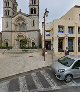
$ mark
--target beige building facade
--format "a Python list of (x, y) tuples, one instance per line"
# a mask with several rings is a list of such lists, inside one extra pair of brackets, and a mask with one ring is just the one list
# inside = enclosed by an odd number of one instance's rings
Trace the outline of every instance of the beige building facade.
[(2, 45), (5, 46), (12, 46), (14, 48), (20, 48), (21, 46), (21, 40), (23, 39), (27, 39), (27, 47), (39, 47), (39, 41), (40, 37), (39, 39), (40, 34), (39, 25), (39, 0), (29, 0), (29, 14), (23, 13), (21, 10), (21, 8), (19, 12), (17, 12), (17, 8), (18, 4), (17, 4), (16, 0), (3, 0), (3, 10), (2, 25), (2, 43), (3, 41)]
[(50, 24), (48, 28), (49, 28), (48, 30), (52, 31), (50, 32), (51, 44), (51, 46), (52, 50), (53, 48), (54, 55), (59, 56), (63, 56), (65, 55), (64, 51), (68, 49), (70, 55), (80, 55), (80, 6), (79, 6), (75, 5), (77, 6), (72, 7), (66, 14), (59, 19), (53, 21), (53, 22), (47, 24)]
[(2, 33), (0, 31), (0, 48), (2, 45)]

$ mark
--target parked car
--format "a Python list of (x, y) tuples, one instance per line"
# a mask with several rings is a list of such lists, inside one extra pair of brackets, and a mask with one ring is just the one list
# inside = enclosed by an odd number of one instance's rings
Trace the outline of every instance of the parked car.
[(63, 57), (59, 59), (58, 60), (58, 61), (53, 62), (51, 66), (52, 69), (55, 74), (57, 79), (62, 80), (66, 80), (64, 81), (68, 82), (72, 81), (73, 78), (77, 78), (80, 77), (80, 56), (72, 56), (68, 55), (68, 56)]

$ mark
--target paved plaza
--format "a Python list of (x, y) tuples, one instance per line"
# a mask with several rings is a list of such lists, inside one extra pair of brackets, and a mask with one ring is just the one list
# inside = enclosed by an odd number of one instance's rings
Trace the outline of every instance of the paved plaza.
[[(44, 61), (44, 59), (42, 55), (42, 51), (41, 50), (37, 51), (39, 50), (35, 51), (34, 51), (27, 53), (8, 53), (4, 52), (0, 53), (0, 79), (3, 78), (11, 76), (17, 74), (25, 72), (36, 69), (44, 67), (49, 66), (51, 65), (52, 61), (52, 57), (51, 52), (48, 52), (46, 55), (46, 61)], [(55, 61), (56, 59), (56, 57), (53, 58)]]
[[(47, 52), (46, 57), (46, 61), (44, 61), (44, 57), (42, 55), (42, 51), (40, 50), (33, 50), (35, 51), (26, 52), (28, 53), (18, 52), (13, 52), (9, 51), (9, 52), (4, 51), (0, 52), (0, 92), (64, 92), (65, 89), (65, 92), (72, 92), (70, 91), (76, 92), (77, 87), (79, 91), (80, 83), (80, 78), (76, 79), (75, 78), (72, 82), (68, 83), (65, 83), (67, 82), (57, 80), (55, 76), (52, 71), (50, 66), (52, 63), (53, 62), (57, 60), (58, 58), (55, 56), (52, 57), (52, 52), (50, 51)], [(52, 60), (53, 57), (53, 61)]]

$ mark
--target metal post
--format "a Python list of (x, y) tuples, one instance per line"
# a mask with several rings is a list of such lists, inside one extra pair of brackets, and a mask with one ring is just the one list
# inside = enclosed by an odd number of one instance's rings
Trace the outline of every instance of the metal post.
[(44, 62), (45, 60), (45, 17), (47, 17), (49, 12), (49, 10), (48, 12), (46, 7), (45, 12), (43, 17), (44, 19)]
[(44, 17), (44, 62), (45, 60), (45, 12), (44, 15), (43, 19)]

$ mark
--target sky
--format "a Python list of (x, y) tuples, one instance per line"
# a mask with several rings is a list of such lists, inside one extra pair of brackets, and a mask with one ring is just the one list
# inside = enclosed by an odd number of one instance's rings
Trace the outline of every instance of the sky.
[[(49, 12), (49, 14), (47, 18), (46, 17), (46, 21), (47, 23), (53, 21), (55, 19), (57, 19), (66, 14), (73, 6), (78, 5), (80, 6), (80, 0), (41, 0), (39, 1), (40, 5), (40, 27), (41, 29), (41, 25), (43, 21), (43, 15), (45, 11), (46, 7)], [(16, 0), (18, 3), (18, 12), (21, 8), (22, 12), (23, 12), (27, 14), (29, 14), (29, 0)], [(3, 0), (0, 0), (0, 31), (2, 31), (2, 23), (3, 9)]]

